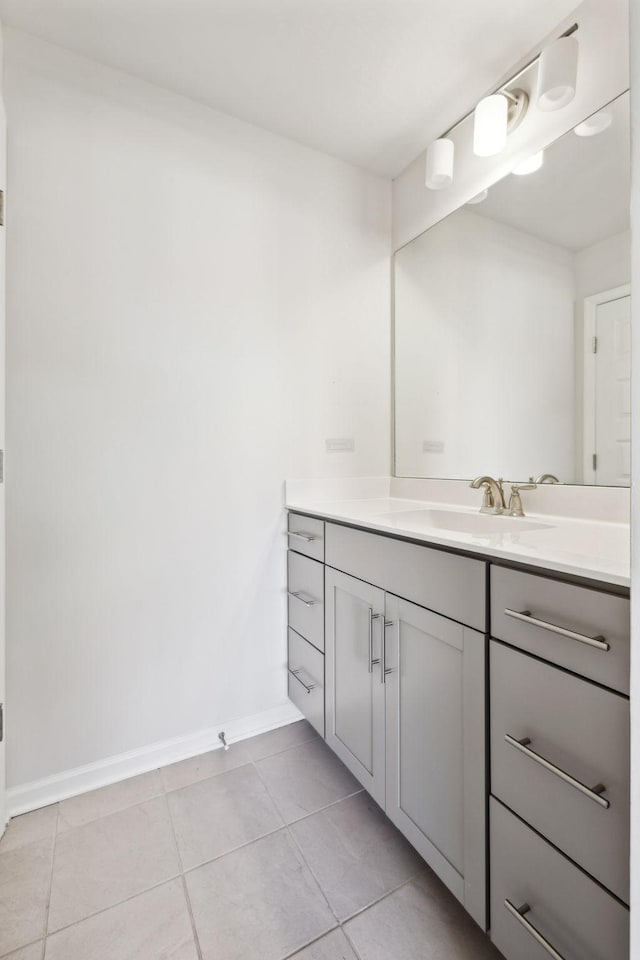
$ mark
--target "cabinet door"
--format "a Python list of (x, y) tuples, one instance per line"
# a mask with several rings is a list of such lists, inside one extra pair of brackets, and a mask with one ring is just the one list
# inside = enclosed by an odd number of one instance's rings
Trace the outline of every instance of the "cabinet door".
[(386, 813), (481, 926), (486, 929), (486, 783), (485, 760), (485, 636), (388, 593), (386, 597), (386, 642), (383, 646), (386, 680), (386, 756), (387, 766)]
[(383, 809), (385, 804), (385, 686), (382, 679), (380, 658), (384, 625), (384, 594), (382, 590), (327, 567), (325, 576), (326, 631), (325, 638), (326, 676), (326, 739), (328, 744)]

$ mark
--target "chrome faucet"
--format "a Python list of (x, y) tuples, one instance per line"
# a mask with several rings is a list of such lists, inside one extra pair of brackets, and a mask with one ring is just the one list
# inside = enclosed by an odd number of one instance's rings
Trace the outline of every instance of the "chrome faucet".
[(511, 489), (509, 503), (507, 511), (511, 517), (523, 517), (525, 516), (520, 495), (520, 490), (531, 490), (537, 487), (537, 483), (530, 483), (528, 484), (512, 484)]
[(503, 513), (505, 509), (504, 493), (501, 478), (497, 480), (489, 476), (479, 476), (470, 483), (470, 487), (474, 489), (479, 489), (484, 486), (484, 495), (480, 512), (494, 515)]
[[(547, 483), (551, 484), (555, 484), (559, 483), (558, 478), (554, 475), (549, 473), (545, 473), (538, 476), (534, 482), (537, 484)], [(533, 483), (533, 476), (531, 480)]]

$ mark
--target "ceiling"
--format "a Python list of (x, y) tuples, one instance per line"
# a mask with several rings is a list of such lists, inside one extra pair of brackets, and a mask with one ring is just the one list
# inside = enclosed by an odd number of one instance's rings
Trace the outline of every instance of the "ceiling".
[(597, 135), (584, 138), (577, 136), (571, 131), (546, 149), (543, 166), (537, 172), (524, 176), (509, 175), (491, 188), (485, 201), (467, 208), (481, 215), (501, 222), (551, 243), (576, 252), (630, 228), (630, 111), (629, 94), (625, 93), (606, 108), (612, 119), (611, 126)]
[(229, 114), (388, 177), (395, 177), (437, 136), (467, 110), (578, 5), (577, 0), (217, 0), (0, 0), (0, 12), (3, 22), (211, 106)]

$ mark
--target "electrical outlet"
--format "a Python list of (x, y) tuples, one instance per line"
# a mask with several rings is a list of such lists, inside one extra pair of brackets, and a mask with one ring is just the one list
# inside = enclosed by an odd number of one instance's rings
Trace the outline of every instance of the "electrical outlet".
[(353, 438), (329, 438), (325, 440), (326, 452), (354, 452), (355, 448), (355, 443)]

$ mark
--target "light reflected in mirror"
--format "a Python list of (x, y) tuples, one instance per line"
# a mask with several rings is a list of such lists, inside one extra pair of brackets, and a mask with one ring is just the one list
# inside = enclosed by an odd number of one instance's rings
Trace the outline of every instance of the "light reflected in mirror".
[(519, 481), (547, 477), (547, 481), (623, 486), (630, 483), (630, 262), (629, 203), (630, 179), (629, 99), (628, 92), (535, 157), (519, 175), (515, 172), (402, 248), (395, 257), (395, 472), (397, 476), (469, 479), (484, 473)]

